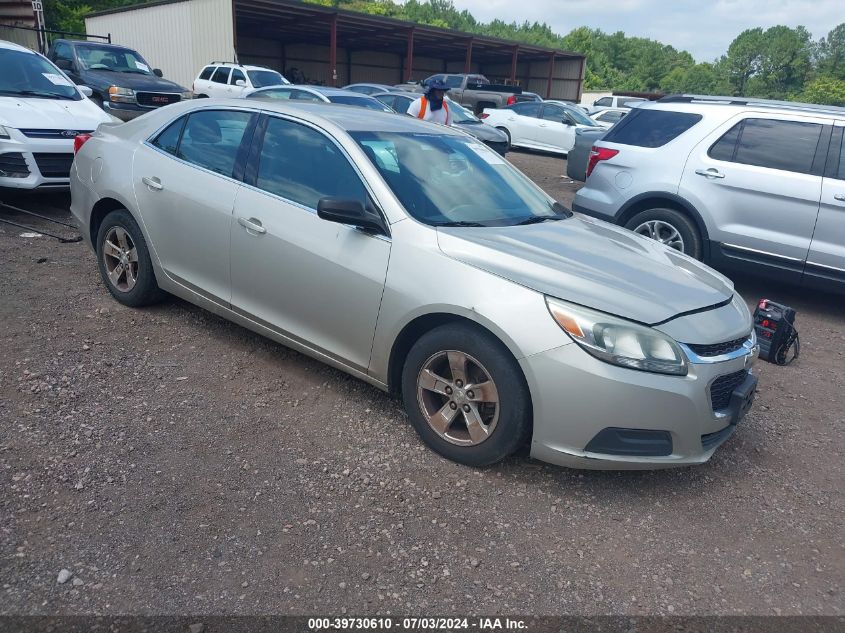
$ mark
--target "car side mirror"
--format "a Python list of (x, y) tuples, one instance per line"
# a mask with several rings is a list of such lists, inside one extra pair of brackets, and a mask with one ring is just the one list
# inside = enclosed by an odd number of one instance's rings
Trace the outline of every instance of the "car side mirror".
[(93, 96), (93, 91), (90, 87), (83, 85), (78, 86), (78, 88), (84, 96), (89, 98)]
[(153, 74), (158, 77), (161, 78), (163, 77), (163, 73), (161, 69), (153, 69)]
[(60, 69), (64, 71), (73, 71), (73, 65), (71, 61), (67, 59), (56, 59), (54, 63)]
[(318, 217), (327, 221), (351, 225), (368, 232), (383, 234), (387, 234), (387, 228), (378, 214), (367, 210), (361, 200), (331, 197), (325, 197), (318, 200), (317, 213)]
[(246, 85), (247, 85), (245, 80), (239, 79), (240, 80), (236, 80), (235, 85), (239, 87), (246, 87)]

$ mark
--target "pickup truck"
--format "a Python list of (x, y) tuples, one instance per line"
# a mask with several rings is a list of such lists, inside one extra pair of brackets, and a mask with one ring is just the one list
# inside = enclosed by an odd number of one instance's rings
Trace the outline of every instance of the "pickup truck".
[(152, 68), (138, 52), (122, 46), (84, 41), (58, 39), (53, 42), (47, 57), (65, 73), (74, 83), (91, 87), (93, 95), (89, 98), (107, 112), (125, 122), (157, 107), (192, 98), (192, 94), (180, 85), (162, 78), (161, 70)]
[(476, 74), (438, 74), (433, 75), (418, 83), (406, 84), (397, 87), (413, 92), (421, 93), (425, 91), (425, 87), (430, 81), (443, 80), (449, 88), (448, 96), (452, 100), (471, 110), (478, 116), (485, 108), (497, 108), (523, 101), (534, 101), (534, 96), (529, 94), (523, 95), (521, 88), (517, 86), (492, 84), (484, 75)]

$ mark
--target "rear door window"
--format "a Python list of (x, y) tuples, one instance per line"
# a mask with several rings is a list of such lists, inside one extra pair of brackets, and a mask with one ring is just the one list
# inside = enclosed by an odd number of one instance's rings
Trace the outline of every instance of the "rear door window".
[(612, 104), (612, 98), (608, 97), (603, 97), (605, 98), (601, 98), (594, 102), (595, 107), (596, 106), (611, 106)]
[(218, 67), (211, 77), (211, 81), (216, 83), (225, 84), (228, 82), (228, 78), (230, 73), (230, 68), (226, 67)]
[(635, 108), (612, 128), (602, 140), (609, 142), (651, 148), (663, 146), (687, 131), (703, 118), (700, 114), (662, 110)]
[(539, 102), (522, 102), (504, 109), (509, 109), (522, 116), (525, 116), (537, 118), (540, 114), (542, 104)]
[(170, 154), (176, 156), (178, 152), (178, 143), (187, 117), (180, 117), (161, 132), (151, 143), (155, 146)]
[(823, 126), (815, 123), (765, 119), (746, 119), (743, 123), (733, 162), (807, 174), (811, 173), (813, 163)]
[(202, 71), (198, 79), (205, 80), (209, 80), (216, 67), (214, 66), (206, 66)]
[(189, 115), (178, 146), (177, 156), (186, 161), (228, 177), (232, 177), (237, 155), (247, 126), (252, 115), (247, 112), (223, 110), (203, 110)]
[(555, 105), (547, 104), (543, 107), (542, 114), (543, 119), (560, 123), (566, 118), (565, 110), (561, 107)]

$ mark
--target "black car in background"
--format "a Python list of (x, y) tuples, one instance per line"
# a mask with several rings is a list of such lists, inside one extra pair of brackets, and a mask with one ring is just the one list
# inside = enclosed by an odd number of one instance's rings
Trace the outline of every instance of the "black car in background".
[(106, 111), (125, 121), (136, 117), (152, 109), (189, 98), (193, 95), (183, 87), (163, 78), (160, 69), (152, 69), (138, 52), (122, 46), (84, 41), (56, 39), (47, 56), (78, 85), (87, 85), (94, 92), (90, 98)]
[[(481, 141), (503, 156), (510, 149), (507, 135), (492, 126), (485, 124), (467, 109), (453, 101), (449, 101), (448, 105), (453, 125)], [(412, 92), (395, 91), (387, 93), (376, 94), (372, 97), (399, 113), (406, 115), (409, 105), (422, 94)]]

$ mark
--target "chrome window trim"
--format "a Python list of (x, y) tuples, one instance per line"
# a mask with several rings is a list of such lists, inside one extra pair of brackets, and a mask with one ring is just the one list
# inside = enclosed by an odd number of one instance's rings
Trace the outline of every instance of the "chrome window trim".
[(690, 363), (695, 364), (712, 364), (724, 362), (750, 355), (755, 358), (759, 353), (759, 346), (757, 342), (756, 333), (752, 327), (751, 332), (740, 348), (729, 353), (716, 356), (703, 357), (697, 354), (685, 343), (678, 343), (686, 355)]

